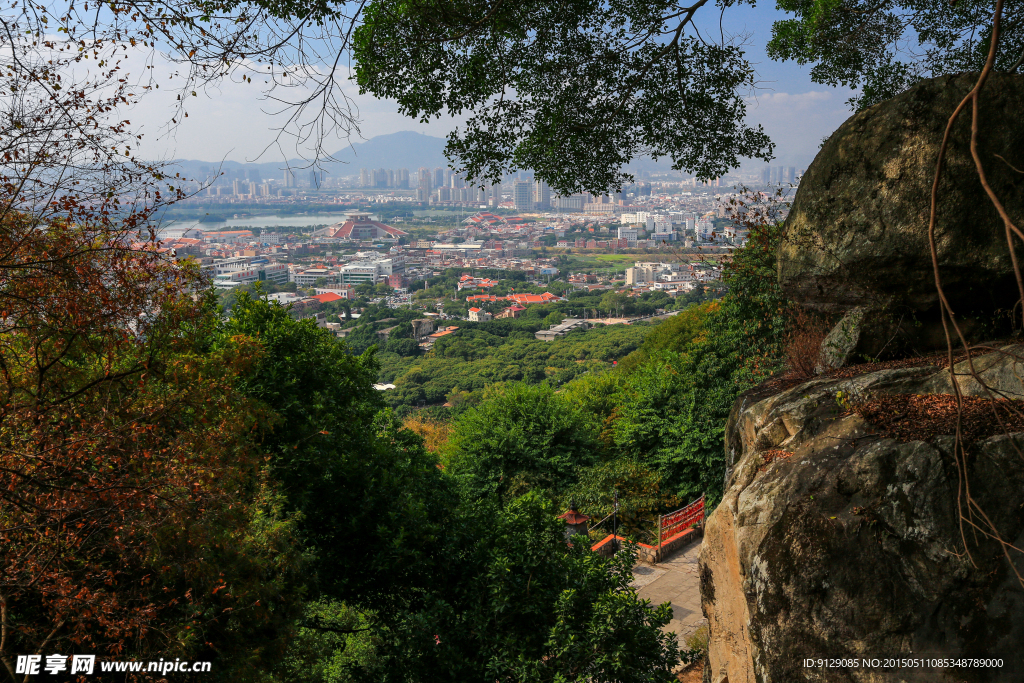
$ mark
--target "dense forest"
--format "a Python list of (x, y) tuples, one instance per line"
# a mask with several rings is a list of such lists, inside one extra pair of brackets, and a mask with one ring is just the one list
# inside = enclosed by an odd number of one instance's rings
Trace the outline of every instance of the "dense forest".
[[(546, 343), (531, 339), (538, 317), (465, 325), (426, 355), (401, 355), (387, 343), (360, 350), (278, 304), (240, 290), (227, 316), (212, 292), (194, 300), (198, 269), (161, 264), (155, 252), (74, 250), (94, 237), (77, 227), (59, 236), (26, 229), (26, 258), (61, 247), (74, 268), (28, 275), (14, 283), (29, 308), (10, 310), (22, 320), (21, 353), (41, 360), (9, 375), (13, 398), (5, 421), (4, 490), (32, 505), (9, 507), (3, 542), (35, 580), (8, 584), (4, 597), (15, 648), (31, 652), (56, 622), (63, 625), (57, 648), (91, 638), (99, 654), (145, 659), (178, 657), (215, 662), (213, 681), (300, 681), (579, 680), (580, 670), (595, 680), (669, 681), (682, 655), (674, 637), (660, 630), (670, 617), (668, 606), (647, 606), (630, 590), (632, 551), (604, 560), (582, 543), (567, 544), (559, 514), (572, 499), (588, 514), (603, 518), (618, 491), (622, 530), (637, 540), (649, 539), (651, 516), (698, 495), (720, 496), (722, 481), (721, 425), (735, 395), (776, 368), (780, 305), (770, 281), (770, 253), (756, 244), (739, 253), (727, 273), (727, 296), (691, 306), (659, 324), (609, 325)], [(80, 283), (73, 317), (34, 311), (43, 292)], [(113, 320), (105, 317), (110, 287), (138, 290)], [(102, 612), (83, 611), (65, 586), (86, 592)], [(123, 317), (144, 321), (135, 336), (114, 333)], [(445, 411), (410, 410), (427, 399), (452, 403)], [(61, 520), (49, 516), (55, 485), (62, 492)], [(393, 377), (400, 389), (382, 393), (371, 386), (382, 377)], [(72, 413), (96, 416), (88, 430), (67, 419)], [(54, 523), (69, 532), (52, 537)]]

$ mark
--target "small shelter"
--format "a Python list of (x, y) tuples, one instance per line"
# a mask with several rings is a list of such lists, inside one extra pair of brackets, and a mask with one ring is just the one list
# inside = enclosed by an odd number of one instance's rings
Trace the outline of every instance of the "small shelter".
[(564, 519), (566, 523), (566, 538), (568, 539), (577, 534), (588, 535), (588, 522), (592, 518), (579, 512), (576, 508), (576, 504), (573, 500), (570, 504), (570, 509), (566, 512), (558, 516), (559, 519)]

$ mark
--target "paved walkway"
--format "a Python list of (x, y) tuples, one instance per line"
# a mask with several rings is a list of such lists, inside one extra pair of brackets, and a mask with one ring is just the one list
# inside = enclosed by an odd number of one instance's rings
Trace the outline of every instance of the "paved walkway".
[(698, 556), (701, 544), (697, 542), (680, 549), (655, 566), (639, 563), (633, 568), (634, 580), (633, 584), (638, 590), (638, 595), (642, 598), (650, 600), (653, 605), (670, 602), (673, 610), (673, 618), (663, 630), (676, 632), (681, 646), (685, 646), (685, 638), (706, 622), (700, 607)]

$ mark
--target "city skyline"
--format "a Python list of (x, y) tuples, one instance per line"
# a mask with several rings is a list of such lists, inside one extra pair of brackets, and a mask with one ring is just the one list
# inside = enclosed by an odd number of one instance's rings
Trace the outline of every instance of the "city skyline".
[[(299, 154), (289, 139), (275, 140), (276, 131), (283, 125), (285, 117), (280, 106), (264, 98), (258, 83), (245, 83), (226, 80), (211, 91), (188, 98), (188, 117), (167, 128), (169, 113), (175, 111), (177, 93), (173, 87), (148, 93), (134, 109), (131, 118), (143, 134), (141, 155), (149, 159), (191, 159), (212, 162), (227, 160), (242, 163), (282, 163), (285, 159), (312, 158), (312, 154)], [(723, 38), (744, 42), (746, 53), (758, 76), (757, 90), (747, 94), (747, 121), (762, 125), (776, 144), (776, 165), (807, 167), (824, 139), (852, 114), (846, 103), (854, 91), (815, 84), (810, 79), (810, 65), (774, 62), (765, 55), (764, 46), (770, 36), (772, 22), (786, 16), (772, 7), (740, 7), (728, 15)], [(441, 117), (425, 122), (400, 115), (395, 102), (360, 94), (346, 72), (339, 75), (343, 94), (351, 100), (358, 120), (358, 128), (351, 137), (326, 140), (325, 151), (334, 153), (382, 135), (410, 131), (441, 139), (465, 123), (465, 117)], [(144, 73), (142, 56), (130, 58), (129, 72)], [(355, 161), (356, 174), (360, 166), (380, 166), (370, 158)], [(719, 34), (718, 16), (711, 25), (699, 27)], [(405, 163), (411, 169), (419, 164)]]

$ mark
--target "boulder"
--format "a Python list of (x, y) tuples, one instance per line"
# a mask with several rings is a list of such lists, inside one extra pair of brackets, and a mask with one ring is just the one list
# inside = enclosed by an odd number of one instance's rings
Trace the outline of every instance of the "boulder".
[(821, 374), (827, 370), (840, 368), (846, 365), (859, 342), (865, 311), (864, 307), (855, 307), (840, 320), (825, 337), (821, 345), (818, 364), (815, 370), (816, 374)]
[[(906, 352), (908, 346), (921, 350), (944, 346), (928, 238), (930, 196), (938, 153), (947, 119), (977, 80), (977, 73), (927, 79), (900, 95), (852, 116), (829, 138), (804, 174), (786, 223), (786, 239), (778, 254), (778, 276), (787, 297), (814, 311), (840, 315), (858, 306), (885, 313), (867, 317), (857, 350), (871, 356)], [(969, 149), (971, 116), (968, 108), (955, 123), (946, 156), (939, 193), (936, 244), (943, 285), (955, 312), (966, 326), (991, 332), (995, 312), (1012, 308), (1018, 297), (1004, 226), (981, 185)], [(1024, 228), (1024, 173), (1014, 169), (1024, 169), (1024, 75), (993, 73), (981, 95), (978, 149), (990, 184), (1017, 225)]]
[[(708, 679), (732, 683), (969, 681), (994, 682), (1024, 681), (1024, 587), (997, 542), (959, 522), (958, 506), (964, 507), (951, 435), (907, 443), (879, 436), (874, 427), (848, 408), (848, 397), (859, 401), (886, 394), (943, 393), (950, 388), (948, 370), (928, 366), (875, 371), (848, 379), (815, 379), (768, 398), (740, 397), (725, 429), (727, 476), (724, 498), (707, 520), (700, 558), (702, 607), (710, 625)], [(1006, 541), (1024, 548), (1024, 434), (988, 437), (969, 446), (967, 474), (978, 520), (983, 509)], [(859, 659), (884, 656), (1002, 659), (1002, 666), (937, 673), (933, 670), (804, 666), (807, 659)], [(975, 366), (997, 392), (1019, 393), (1024, 369), (1019, 347), (1008, 347), (974, 359)], [(1010, 549), (1017, 570), (1024, 573), (1024, 556)]]

